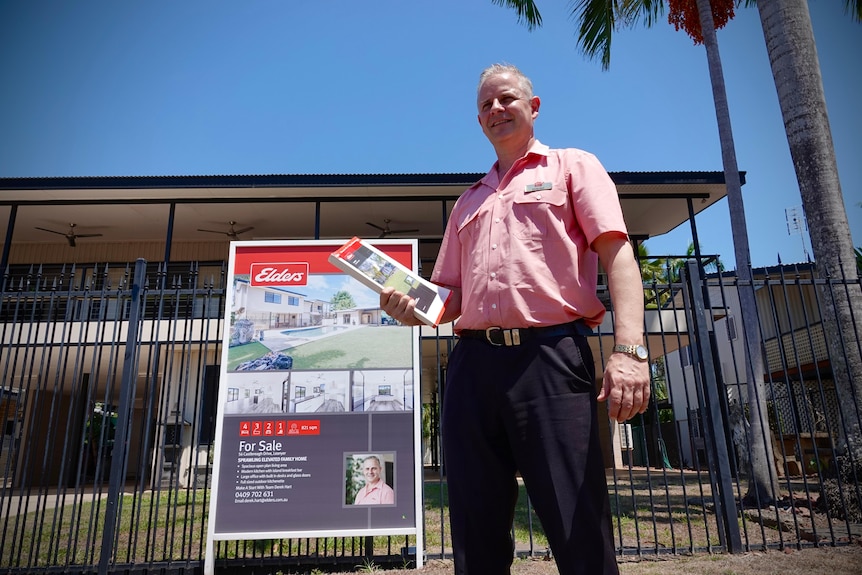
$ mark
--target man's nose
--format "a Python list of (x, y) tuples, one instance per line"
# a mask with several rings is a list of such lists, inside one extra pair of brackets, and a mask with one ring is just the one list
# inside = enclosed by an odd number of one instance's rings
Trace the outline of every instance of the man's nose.
[(492, 112), (497, 111), (503, 110), (505, 108), (504, 107), (499, 100), (500, 99), (494, 98), (491, 103), (491, 107), (490, 109)]

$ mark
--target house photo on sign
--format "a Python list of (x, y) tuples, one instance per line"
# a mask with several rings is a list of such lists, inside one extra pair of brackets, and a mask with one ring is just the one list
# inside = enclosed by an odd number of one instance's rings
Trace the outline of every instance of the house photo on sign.
[[(399, 325), (380, 309), (378, 292), (328, 261), (331, 253), (343, 243), (326, 241), (232, 242), (216, 424), (216, 441), (205, 572), (212, 573), (211, 544), (216, 540), (387, 535), (414, 535), (421, 546), (421, 478), (419, 402), (418, 328)], [(416, 240), (377, 240), (374, 248), (407, 269), (415, 269), (418, 261)]]

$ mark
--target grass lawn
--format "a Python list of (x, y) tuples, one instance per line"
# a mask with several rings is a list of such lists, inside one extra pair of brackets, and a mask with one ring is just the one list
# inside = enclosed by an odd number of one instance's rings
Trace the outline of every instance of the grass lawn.
[(227, 369), (230, 371), (235, 370), (236, 366), (246, 361), (252, 360), (266, 355), (269, 351), (267, 347), (257, 342), (251, 342), (242, 345), (231, 347), (228, 352), (228, 356), (229, 360)]
[[(808, 557), (808, 553), (791, 556), (795, 542), (784, 539), (788, 549), (785, 553), (731, 555), (694, 552), (699, 558), (650, 553), (655, 547), (687, 555), (688, 543), (700, 548), (713, 537), (714, 526), (706, 537), (704, 517), (674, 511), (674, 519), (657, 517), (653, 520), (649, 508), (617, 508), (622, 517), (614, 517), (614, 536), (618, 546), (639, 546), (645, 553), (620, 557), (623, 575), (702, 575), (800, 575), (804, 573), (857, 574), (862, 552), (859, 544), (821, 554), (812, 553), (809, 560), (794, 566), (794, 557)], [(117, 535), (117, 561), (121, 563), (145, 563), (151, 561), (199, 561), (204, 553), (208, 505), (206, 488), (193, 491), (184, 490), (123, 496), (119, 511), (120, 523)], [(105, 506), (105, 500), (61, 506), (12, 518), (6, 536), (0, 543), (0, 567), (31, 566), (41, 568), (57, 565), (95, 565), (99, 558)], [(217, 544), (216, 554), (218, 558), (304, 557), (357, 557), (358, 547), (366, 542), (365, 537), (282, 539), (224, 542)], [(447, 486), (436, 479), (424, 482), (425, 549), (430, 554), (447, 553), (451, 548)], [(513, 528), (519, 554), (531, 549), (541, 556), (547, 544), (541, 525), (527, 502), (525, 488), (521, 484)], [(375, 536), (373, 540), (374, 555), (386, 556), (399, 553), (400, 546), (416, 544), (413, 536)], [(557, 575), (553, 562), (518, 560), (513, 573), (520, 575)], [(434, 560), (425, 575), (450, 575), (453, 571), (450, 561)], [(273, 575), (278, 571), (263, 569), (262, 573)], [(632, 563), (646, 556), (654, 560)], [(754, 561), (768, 555), (771, 559)], [(530, 543), (530, 526), (534, 537)], [(393, 575), (403, 572), (395, 569)]]

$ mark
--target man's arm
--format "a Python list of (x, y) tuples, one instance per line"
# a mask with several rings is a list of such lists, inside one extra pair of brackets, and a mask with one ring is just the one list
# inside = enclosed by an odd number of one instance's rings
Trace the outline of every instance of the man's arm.
[[(614, 310), (614, 331), (615, 343), (631, 345), (643, 345), (644, 312), (642, 279), (631, 245), (625, 237), (614, 233), (604, 233), (592, 243), (607, 274), (609, 287)], [(640, 361), (625, 353), (612, 353), (605, 366), (602, 389), (598, 397), (599, 401), (608, 401), (609, 416), (619, 422), (623, 422), (646, 410), (650, 396), (650, 384), (648, 363)]]
[[(386, 287), (380, 294), (380, 306), (386, 313), (401, 323), (410, 326), (422, 325), (421, 321), (414, 315), (415, 300), (411, 297), (390, 287)], [(439, 324), (454, 321), (460, 315), (461, 299), (461, 289), (448, 286), (444, 286), (452, 291)]]

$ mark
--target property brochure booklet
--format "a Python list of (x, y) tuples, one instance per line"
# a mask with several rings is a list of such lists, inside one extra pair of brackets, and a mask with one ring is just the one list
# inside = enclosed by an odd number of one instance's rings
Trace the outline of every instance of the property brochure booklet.
[(348, 273), (367, 286), (379, 293), (386, 287), (391, 287), (414, 298), (416, 303), (415, 316), (425, 324), (435, 327), (439, 324), (451, 293), (448, 289), (432, 284), (358, 237), (354, 237), (329, 256), (329, 262)]

